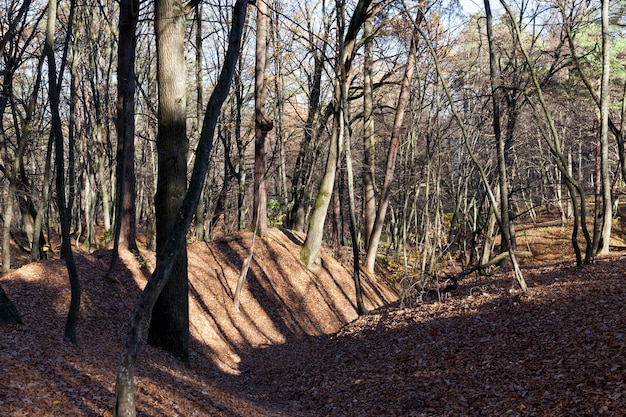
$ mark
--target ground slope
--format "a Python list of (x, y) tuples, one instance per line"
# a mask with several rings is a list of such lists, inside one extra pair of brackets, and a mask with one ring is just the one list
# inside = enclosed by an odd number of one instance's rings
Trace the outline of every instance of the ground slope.
[[(527, 296), (516, 292), (510, 270), (483, 277), (467, 277), (444, 302), (390, 303), (341, 327), (342, 318), (351, 319), (350, 275), (326, 255), (316, 271), (327, 276), (319, 279), (297, 267), (298, 236), (276, 231), (263, 243), (257, 242), (259, 265), (253, 265), (240, 316), (232, 311), (230, 295), (250, 241), (249, 236), (222, 240), (208, 246), (196, 243), (190, 247), (192, 294), (192, 369), (186, 369), (162, 351), (146, 347), (140, 354), (136, 380), (139, 416), (227, 416), (232, 417), (403, 416), (626, 416), (626, 257), (617, 254), (596, 260), (593, 264), (579, 270), (570, 262), (522, 268), (530, 289)], [(56, 261), (30, 265), (0, 280), (20, 309), (26, 325), (3, 327), (0, 332), (0, 416), (85, 416), (110, 415), (114, 375), (127, 317), (144, 279), (142, 271), (133, 266), (121, 269), (117, 285), (107, 286), (101, 280), (109, 253), (78, 259), (85, 293), (81, 316), (80, 347), (60, 342), (67, 305), (67, 281), (62, 263)], [(221, 310), (208, 304), (222, 299)], [(318, 304), (306, 304), (308, 296), (317, 298)], [(323, 292), (316, 287), (317, 280), (323, 280)], [(338, 327), (338, 333), (324, 334)], [(276, 271), (279, 279), (269, 279)]]
[[(140, 415), (206, 415), (243, 416), (280, 415), (221, 387), (217, 381), (238, 374), (242, 355), (260, 348), (295, 340), (304, 336), (330, 334), (357, 317), (354, 306), (354, 288), (351, 273), (326, 253), (322, 254), (321, 262), (310, 271), (305, 271), (297, 258), (302, 238), (288, 231), (270, 230), (267, 238), (255, 240), (254, 256), (243, 292), (240, 313), (233, 311), (232, 297), (243, 262), (249, 252), (251, 234), (237, 235), (210, 243), (195, 243), (189, 246), (190, 312), (192, 338), (192, 369), (186, 369), (163, 352), (147, 347), (140, 353), (137, 375), (138, 406)], [(28, 265), (0, 279), (0, 283), (17, 306), (25, 324), (0, 328), (0, 416), (91, 416), (108, 415), (113, 403), (114, 376), (130, 312), (148, 275), (154, 256), (144, 252), (145, 262), (142, 266), (130, 255), (124, 256), (114, 285), (102, 281), (111, 255), (107, 250), (88, 256), (77, 256), (77, 262), (83, 290), (78, 347), (60, 341), (69, 300), (69, 291), (63, 260), (47, 261)], [(363, 276), (367, 307), (374, 308), (397, 298), (385, 287)]]

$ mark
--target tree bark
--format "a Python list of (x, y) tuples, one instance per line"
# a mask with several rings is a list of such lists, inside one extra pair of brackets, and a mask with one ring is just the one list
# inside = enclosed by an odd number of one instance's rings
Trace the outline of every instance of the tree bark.
[[(410, 95), (410, 88), (415, 66), (417, 43), (417, 31), (414, 30), (410, 45), (408, 57), (397, 104), (395, 117), (388, 151), (384, 181), (381, 190), (381, 194), (372, 231), (368, 242), (365, 263), (365, 268), (373, 274), (376, 257), (388, 206), (390, 200), (395, 167), (402, 129), (403, 122)], [(424, 15), (420, 9), (414, 23), (415, 29), (420, 25)]]
[[(318, 259), (323, 236), (323, 230), (328, 208), (330, 202), (335, 181), (340, 145), (337, 118), (340, 105), (340, 82), (335, 82), (334, 105), (335, 120), (332, 133), (326, 167), (315, 202), (309, 223), (308, 233), (300, 254), (301, 261), (307, 269)], [(346, 80), (349, 76), (352, 60), (356, 51), (356, 39), (359, 29), (372, 12), (368, 12), (372, 0), (360, 0), (356, 6), (344, 39), (342, 51), (344, 62), (342, 63), (346, 72)]]
[[(505, 154), (505, 142), (502, 135), (500, 102), (501, 98), (500, 85), (500, 74), (496, 58), (495, 52), (493, 30), (493, 17), (491, 11), (489, 0), (484, 0), (489, 56), (490, 78), (490, 83), (492, 99), (493, 117), (492, 124), (494, 132), (497, 158), (497, 167), (500, 196), (501, 240), (501, 252), (507, 252), (510, 247), (513, 251), (516, 249), (511, 238), (511, 229), (509, 213), (509, 199), (507, 169)], [(495, 207), (492, 209), (496, 210), (499, 208)]]
[(257, 0), (256, 26), (255, 73), (255, 145), (254, 180), (254, 202), (252, 223), (255, 227), (255, 231), (260, 237), (267, 233), (267, 211), (266, 170), (266, 136), (273, 128), (273, 122), (266, 117), (264, 111), (266, 96), (266, 85), (265, 78), (267, 54), (268, 0)]
[[(158, 179), (155, 200), (156, 237), (157, 253), (162, 252), (172, 231), (187, 188), (187, 159), (189, 144), (186, 132), (186, 68), (184, 56), (185, 24), (184, 5), (182, 0), (157, 0), (155, 6), (155, 29), (157, 49), (158, 109), (158, 132), (156, 141), (158, 156)], [(159, 297), (153, 311), (148, 334), (148, 343), (165, 349), (185, 363), (189, 361), (189, 317), (187, 256), (186, 247), (184, 243), (178, 250), (171, 277)]]
[(112, 280), (119, 256), (120, 244), (123, 249), (137, 251), (136, 236), (135, 179), (134, 159), (135, 149), (134, 143), (135, 127), (135, 70), (136, 28), (139, 9), (139, 0), (120, 0), (118, 59), (117, 138), (117, 173), (116, 177), (117, 201), (114, 243), (112, 257), (106, 279)]
[(601, 14), (602, 24), (602, 71), (601, 82), (600, 105), (601, 129), (600, 135), (601, 151), (601, 172), (602, 194), (603, 218), (600, 247), (598, 253), (602, 255), (608, 254), (609, 250), (612, 220), (612, 204), (610, 174), (609, 163), (608, 122), (610, 87), (609, 83), (610, 73), (610, 45), (608, 0), (602, 0), (602, 10)]
[(159, 296), (173, 273), (176, 266), (179, 251), (184, 250), (186, 233), (196, 209), (205, 181), (209, 158), (213, 145), (213, 138), (217, 122), (222, 105), (227, 96), (239, 53), (243, 31), (247, 4), (247, 0), (237, 0), (235, 4), (228, 47), (223, 66), (217, 83), (207, 105), (201, 135), (196, 151), (196, 157), (189, 186), (174, 225), (168, 238), (158, 256), (155, 270), (136, 304), (132, 314), (116, 379), (116, 399), (114, 417), (136, 417), (134, 396), (134, 369), (141, 338)]
[(325, 25), (323, 33), (319, 36), (321, 46), (317, 46), (313, 34), (309, 30), (310, 48), (314, 62), (313, 73), (309, 87), (310, 91), (308, 101), (307, 117), (305, 122), (303, 135), (291, 180), (291, 198), (292, 206), (287, 217), (287, 226), (297, 231), (305, 232), (306, 220), (305, 198), (307, 187), (315, 161), (314, 144), (316, 137), (314, 133), (316, 122), (319, 116), (322, 78), (326, 54), (328, 34), (330, 30), (330, 18)]
[(376, 216), (375, 173), (375, 144), (376, 140), (375, 133), (373, 111), (373, 90), (372, 81), (373, 59), (373, 24), (371, 18), (364, 22), (364, 36), (363, 87), (363, 100), (364, 104), (363, 127), (364, 132), (363, 141), (364, 150), (362, 175), (363, 187), (364, 235), (365, 248), (369, 245), (370, 236), (373, 228)]
[[(63, 134), (59, 108), (59, 93), (57, 83), (56, 63), (54, 53), (54, 33), (56, 22), (57, 4), (56, 0), (50, 0), (48, 7), (48, 19), (46, 33), (45, 51), (48, 63), (49, 89), (49, 98), (52, 121), (52, 129), (51, 134), (54, 138), (55, 147), (56, 181), (57, 204), (60, 218), (62, 241), (61, 251), (66, 263), (71, 291), (70, 305), (66, 321), (64, 333), (64, 340), (73, 343), (77, 343), (76, 332), (77, 328), (81, 294), (79, 278), (72, 250), (70, 234), (70, 214), (66, 203), (65, 186), (65, 172)], [(74, 1), (71, 1), (71, 8), (74, 9)]]

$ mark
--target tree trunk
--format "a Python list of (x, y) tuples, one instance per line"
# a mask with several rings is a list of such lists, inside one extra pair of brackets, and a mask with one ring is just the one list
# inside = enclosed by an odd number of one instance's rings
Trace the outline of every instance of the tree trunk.
[[(56, 22), (57, 0), (50, 0), (48, 7), (48, 19), (46, 31), (46, 40), (44, 49), (47, 57), (49, 82), (49, 98), (52, 121), (52, 129), (51, 134), (54, 138), (55, 148), (57, 204), (59, 212), (61, 226), (62, 244), (61, 252), (65, 259), (70, 283), (71, 293), (70, 305), (66, 321), (64, 333), (64, 340), (68, 342), (77, 343), (76, 331), (80, 306), (80, 282), (72, 250), (70, 238), (70, 214), (66, 203), (65, 188), (65, 176), (64, 153), (63, 134), (59, 108), (59, 94), (56, 77), (56, 63), (54, 53), (54, 33)], [(74, 8), (73, 0), (70, 7)]]
[(268, 9), (267, 0), (258, 0), (257, 3), (255, 65), (255, 151), (254, 174), (254, 202), (252, 224), (254, 224), (256, 233), (261, 237), (267, 233), (267, 197), (265, 173), (266, 169), (266, 136), (273, 128), (273, 122), (265, 116), (264, 111), (266, 96), (265, 78), (267, 54), (267, 31)]
[(609, 162), (608, 123), (609, 104), (610, 88), (609, 84), (610, 70), (610, 53), (609, 12), (608, 8), (609, 0), (602, 0), (602, 70), (601, 85), (600, 106), (601, 128), (600, 140), (601, 146), (601, 170), (602, 192), (603, 216), (603, 222), (601, 234), (601, 246), (599, 249), (599, 254), (604, 255), (608, 254), (609, 250), (612, 220), (612, 203)]
[[(337, 116), (340, 105), (340, 82), (335, 82), (334, 105), (335, 122), (334, 121), (326, 167), (315, 202), (309, 223), (308, 233), (300, 254), (301, 259), (306, 268), (310, 267), (318, 258), (322, 243), (324, 224), (334, 185), (340, 147)], [(343, 42), (343, 50), (339, 52), (345, 58), (343, 63), (346, 73), (346, 80), (349, 76), (351, 64), (356, 48), (356, 37), (360, 28), (369, 15), (368, 11), (372, 0), (360, 0), (356, 6)]]
[[(350, 126), (349, 125), (349, 110), (347, 98), (347, 84), (345, 62), (343, 55), (340, 55), (340, 95), (339, 134), (345, 137), (338, 142), (345, 142), (345, 150), (346, 168), (348, 188), (349, 226), (351, 238), (351, 243), (353, 255), (353, 277), (355, 286), (356, 306), (357, 314), (362, 315), (366, 313), (366, 309), (363, 300), (363, 294), (360, 279), (360, 269), (359, 240), (356, 223), (356, 208), (354, 190), (354, 178), (351, 153)], [(338, 7), (337, 10), (339, 26), (340, 41), (343, 41), (344, 23), (344, 16), (343, 3), (339, 0), (337, 2)], [(339, 49), (341, 54), (345, 51), (342, 43)]]
[(3, 224), (3, 235), (2, 246), (3, 250), (2, 255), (2, 273), (8, 273), (11, 269), (11, 227), (13, 215), (13, 187), (10, 180), (6, 185), (5, 196), (6, 194), (5, 201)]
[[(566, 185), (572, 201), (575, 219), (574, 228), (572, 235), (572, 243), (577, 256), (577, 266), (582, 265), (582, 261), (580, 256), (576, 237), (577, 233), (578, 220), (580, 220), (580, 225), (586, 242), (585, 257), (585, 263), (590, 262), (593, 255), (592, 250), (592, 241), (587, 228), (586, 221), (586, 201), (584, 189), (580, 183), (574, 180), (568, 172), (566, 160), (562, 151), (559, 136), (553, 119), (549, 111), (543, 96), (543, 92), (536, 74), (535, 68), (531, 60), (521, 39), (520, 27), (515, 22), (512, 26), (515, 36), (530, 72), (531, 79), (536, 91), (543, 115), (548, 123), (549, 132), (545, 132), (543, 128), (540, 128), (542, 135), (550, 145), (553, 156), (559, 171), (564, 175)], [(510, 8), (504, 0), (500, 0), (500, 4), (504, 7), (509, 18), (514, 22), (514, 16)], [(580, 210), (579, 217), (577, 217), (576, 197), (575, 192), (580, 198)], [(537, 109), (533, 102), (529, 100), (535, 114), (535, 117), (539, 117)]]
[[(495, 52), (492, 22), (493, 19), (490, 6), (489, 0), (484, 0), (484, 4), (486, 13), (486, 24), (489, 49), (490, 77), (490, 82), (492, 99), (493, 117), (492, 124), (494, 132), (497, 157), (497, 164), (498, 180), (500, 192), (500, 209), (501, 227), (501, 248), (500, 252), (507, 252), (510, 247), (513, 251), (516, 249), (511, 238), (511, 229), (509, 213), (509, 199), (507, 169), (505, 154), (505, 142), (501, 132), (500, 87), (500, 75)], [(498, 210), (495, 206), (493, 209)]]
[[(203, 34), (202, 27), (202, 6), (200, 2), (195, 8), (196, 22), (195, 44), (196, 42), (195, 70), (196, 92), (196, 107), (197, 133), (201, 132), (202, 128), (203, 102), (203, 86), (202, 63), (203, 56), (202, 51), (202, 38)], [(199, 241), (205, 240), (205, 208), (202, 202), (206, 188), (205, 187), (196, 211), (194, 229), (194, 238)], [(226, 170), (223, 175), (227, 175)]]
[(116, 185), (117, 203), (113, 253), (106, 279), (111, 281), (118, 261), (120, 244), (125, 249), (137, 251), (136, 236), (135, 185), (134, 152), (135, 118), (135, 74), (134, 70), (135, 60), (136, 38), (135, 33), (139, 9), (139, 0), (120, 0), (120, 6), (118, 56), (118, 71), (117, 126), (117, 166)]
[[(292, 206), (287, 218), (287, 226), (297, 231), (304, 232), (306, 216), (305, 201), (307, 190), (308, 181), (311, 176), (315, 159), (314, 144), (316, 137), (314, 133), (316, 121), (319, 115), (322, 77), (326, 55), (327, 44), (326, 40), (329, 32), (330, 18), (324, 26), (324, 31), (320, 37), (321, 43), (319, 50), (311, 38), (311, 49), (314, 61), (313, 73), (310, 88), (307, 116), (304, 127), (303, 137), (295, 164), (291, 184), (291, 198)], [(330, 111), (327, 116), (330, 117)]]
[[(186, 134), (186, 69), (184, 55), (185, 25), (185, 15), (181, 12), (184, 7), (182, 0), (157, 0), (155, 6), (155, 27), (157, 50), (158, 110), (158, 134), (156, 143), (158, 154), (158, 182), (155, 197), (156, 241), (158, 254), (162, 254), (177, 218), (187, 187), (187, 159), (189, 144)], [(185, 363), (189, 361), (189, 321), (187, 256), (186, 247), (183, 243), (178, 250), (171, 277), (156, 302), (151, 318), (148, 336), (148, 343), (165, 349)]]
[(159, 252), (155, 270), (136, 304), (131, 317), (120, 364), (118, 368), (116, 380), (116, 399), (114, 417), (136, 417), (134, 397), (134, 372), (137, 353), (141, 342), (141, 338), (160, 293), (164, 288), (175, 270), (179, 251), (184, 250), (186, 233), (199, 200), (205, 181), (209, 158), (213, 145), (213, 138), (221, 107), (227, 96), (239, 53), (247, 6), (247, 0), (237, 0), (234, 9), (228, 48), (218, 81), (208, 103), (201, 134), (196, 153), (196, 157), (188, 190), (174, 225), (162, 251)]
[(364, 49), (363, 76), (363, 99), (364, 103), (363, 128), (364, 132), (363, 141), (364, 150), (362, 175), (363, 187), (364, 235), (365, 248), (369, 245), (370, 236), (375, 223), (376, 213), (375, 180), (375, 135), (373, 111), (373, 91), (372, 80), (373, 58), (373, 25), (371, 17), (364, 24), (364, 32), (363, 37), (365, 38)]
[[(390, 200), (396, 161), (400, 140), (405, 111), (407, 107), (410, 95), (410, 88), (415, 66), (417, 43), (417, 32), (414, 30), (410, 45), (408, 57), (397, 104), (395, 117), (388, 151), (384, 181), (382, 186), (380, 199), (373, 228), (368, 242), (367, 251), (365, 262), (365, 267), (369, 272), (373, 273), (379, 244), (388, 205)], [(416, 28), (420, 25), (423, 18), (422, 10), (420, 10), (414, 24)]]

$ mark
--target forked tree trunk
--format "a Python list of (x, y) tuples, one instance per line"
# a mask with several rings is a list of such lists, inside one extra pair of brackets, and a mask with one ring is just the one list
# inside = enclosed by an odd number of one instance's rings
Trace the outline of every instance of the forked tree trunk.
[[(59, 95), (56, 78), (57, 74), (54, 52), (54, 32), (56, 21), (57, 4), (56, 0), (50, 0), (48, 7), (48, 19), (46, 31), (46, 40), (44, 49), (47, 57), (49, 82), (49, 98), (52, 120), (52, 130), (51, 134), (54, 138), (55, 149), (57, 204), (60, 218), (62, 241), (61, 251), (65, 259), (70, 283), (71, 293), (70, 305), (66, 321), (64, 333), (64, 340), (73, 343), (77, 343), (76, 331), (80, 306), (80, 286), (78, 273), (73, 255), (70, 237), (70, 214), (66, 204), (65, 187), (65, 171), (63, 134), (59, 108)], [(74, 7), (73, 0), (70, 7)]]

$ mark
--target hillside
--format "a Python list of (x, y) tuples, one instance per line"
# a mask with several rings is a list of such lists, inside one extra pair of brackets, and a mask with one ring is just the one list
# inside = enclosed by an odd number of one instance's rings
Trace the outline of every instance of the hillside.
[[(219, 405), (234, 400), (237, 409), (255, 408), (254, 403), (239, 399), (216, 388), (212, 381), (226, 375), (239, 375), (239, 362), (248, 352), (307, 336), (318, 336), (332, 333), (356, 318), (352, 273), (326, 253), (322, 253), (321, 263), (308, 272), (300, 265), (298, 254), (303, 238), (289, 231), (271, 230), (265, 239), (256, 239), (253, 259), (242, 295), (240, 314), (233, 310), (232, 299), (243, 261), (248, 256), (252, 233), (219, 239), (211, 243), (195, 243), (189, 246), (190, 314), (193, 349), (191, 370), (185, 369), (162, 352), (148, 347), (140, 354), (137, 383), (139, 408), (144, 415), (170, 415), (169, 407), (175, 404), (185, 410), (181, 415), (229, 415), (230, 405)], [(111, 255), (109, 251), (100, 251), (90, 255), (82, 255), (77, 258), (83, 293), (78, 347), (62, 343), (61, 339), (69, 294), (64, 262), (59, 260), (27, 265), (2, 278), (0, 282), (21, 313), (25, 325), (4, 327), (0, 337), (0, 366), (3, 371), (0, 381), (0, 415), (105, 415), (112, 405), (114, 377), (129, 315), (154, 261), (154, 254), (144, 253), (146, 265), (139, 265), (132, 255), (124, 257), (114, 285), (102, 281)], [(397, 299), (395, 294), (383, 285), (363, 277), (366, 307), (372, 309)], [(267, 415), (265, 411), (249, 412), (238, 411), (236, 415)]]
[[(573, 268), (571, 262), (523, 267), (530, 291), (525, 297), (511, 289), (511, 274), (506, 270), (487, 277), (469, 277), (443, 302), (414, 302), (402, 307), (383, 286), (369, 283), (369, 315), (355, 318), (350, 273), (325, 253), (322, 264), (310, 273), (301, 269), (296, 255), (302, 237), (274, 230), (266, 240), (256, 240), (255, 257), (239, 315), (232, 310), (231, 294), (250, 241), (249, 235), (190, 245), (192, 345), (191, 369), (186, 369), (165, 353), (146, 346), (140, 353), (136, 378), (139, 415), (146, 416), (422, 416), (626, 416), (626, 257), (618, 255), (602, 258), (584, 269)], [(68, 297), (63, 262), (51, 261), (26, 266), (0, 280), (4, 288), (16, 303), (26, 324), (0, 329), (0, 416), (110, 416), (115, 369), (129, 312), (145, 279), (135, 260), (127, 258), (114, 286), (101, 282), (109, 252), (78, 257), (84, 293), (78, 348), (60, 341)]]

